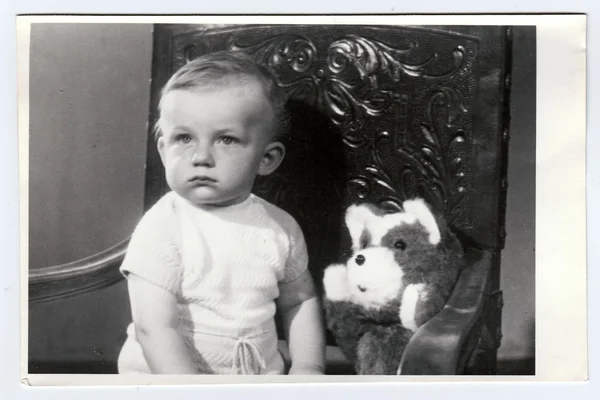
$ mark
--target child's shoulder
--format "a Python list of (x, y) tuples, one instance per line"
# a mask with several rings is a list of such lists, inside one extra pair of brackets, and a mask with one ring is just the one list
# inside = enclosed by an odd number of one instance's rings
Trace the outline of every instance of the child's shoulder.
[(258, 196), (254, 195), (255, 202), (265, 211), (269, 218), (277, 224), (281, 226), (286, 232), (290, 233), (294, 233), (300, 230), (299, 225), (294, 217), (289, 213), (285, 210), (272, 203)]
[(145, 212), (137, 226), (136, 230), (142, 230), (159, 228), (166, 229), (174, 222), (175, 214), (174, 209), (175, 205), (173, 192), (169, 192), (164, 195), (153, 205)]

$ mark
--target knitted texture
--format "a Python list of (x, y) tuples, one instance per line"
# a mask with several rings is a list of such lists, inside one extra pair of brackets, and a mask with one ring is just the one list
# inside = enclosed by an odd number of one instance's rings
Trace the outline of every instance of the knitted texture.
[[(146, 213), (134, 231), (126, 256), (120, 270), (126, 276), (134, 274), (173, 293), (178, 298), (179, 318), (178, 330), (188, 344), (200, 372), (225, 374), (232, 373), (283, 373), (283, 362), (277, 348), (277, 334), (274, 321), (276, 308), (274, 300), (279, 296), (279, 285), (293, 281), (307, 271), (308, 259), (305, 242), (300, 228), (294, 219), (284, 211), (254, 195), (237, 205), (206, 211), (195, 207), (173, 192), (169, 192)], [(128, 338), (119, 357), (119, 372), (150, 373), (135, 335), (133, 322), (128, 329)]]

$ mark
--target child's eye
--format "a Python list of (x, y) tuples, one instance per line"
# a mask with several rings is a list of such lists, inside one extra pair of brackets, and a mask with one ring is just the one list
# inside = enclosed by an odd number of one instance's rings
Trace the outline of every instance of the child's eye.
[(229, 136), (223, 136), (219, 139), (223, 144), (228, 145), (229, 145), (240, 142), (239, 141), (239, 139)]
[(175, 136), (175, 141), (180, 142), (185, 144), (190, 143), (192, 139), (191, 135), (187, 134), (179, 134)]

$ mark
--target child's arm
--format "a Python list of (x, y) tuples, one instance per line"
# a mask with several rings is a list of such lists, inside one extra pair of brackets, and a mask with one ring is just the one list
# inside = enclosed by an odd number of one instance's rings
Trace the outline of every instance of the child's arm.
[(323, 374), (325, 367), (325, 334), (322, 316), (322, 312), (310, 273), (307, 269), (303, 274), (291, 282), (280, 285), (280, 295), (277, 301), (283, 324), (284, 331), (289, 347), (292, 365), (288, 374)]
[(141, 345), (144, 355), (152, 373), (159, 374), (195, 374), (199, 373), (198, 369), (190, 356), (190, 351), (176, 330), (177, 314), (177, 303), (175, 295), (166, 290), (131, 273), (128, 278), (128, 286), (134, 324), (136, 329), (136, 335)]

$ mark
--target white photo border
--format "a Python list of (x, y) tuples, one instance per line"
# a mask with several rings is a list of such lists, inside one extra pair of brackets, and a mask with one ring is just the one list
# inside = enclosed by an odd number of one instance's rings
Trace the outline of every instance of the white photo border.
[[(563, 26), (564, 16), (452, 16), (450, 22), (441, 16), (410, 17), (413, 25), (425, 24), (418, 18), (428, 18), (427, 24), (465, 25), (475, 20), (478, 25), (536, 25), (538, 41), (537, 102), (537, 160), (536, 227), (536, 265), (542, 265), (536, 276), (537, 332), (548, 332), (550, 328), (564, 325), (565, 316), (570, 316), (569, 329), (552, 330), (553, 335), (538, 335), (536, 347), (565, 348), (564, 343), (580, 346), (578, 351), (550, 353), (536, 349), (537, 378), (558, 373), (562, 378), (581, 377), (581, 371), (571, 366), (588, 364), (581, 358), (587, 343), (585, 312), (586, 295), (585, 240), (585, 206), (585, 158), (565, 157), (565, 147), (572, 149), (575, 155), (585, 154), (585, 86), (585, 16), (571, 16)], [(560, 203), (562, 219), (547, 218), (556, 214), (556, 201), (540, 202), (556, 195), (555, 179), (564, 183), (560, 190), (566, 192)], [(87, 384), (117, 384), (103, 381), (102, 376), (48, 376), (48, 378), (71, 382), (73, 378), (81, 377)], [(395, 383), (377, 384), (350, 385), (366, 393), (373, 395), (382, 388), (396, 387)], [(27, 287), (25, 274), (25, 284), (21, 281), (21, 297), (17, 296), (16, 303), (22, 306), (21, 315), (26, 322), (27, 311)], [(304, 392), (311, 386), (325, 392), (339, 385), (303, 385), (292, 385), (297, 393)], [(412, 383), (396, 389), (417, 395), (423, 384)], [(370, 17), (377, 18), (377, 24), (385, 23), (385, 19), (393, 19), (395, 24), (407, 23), (402, 16)], [(141, 22), (157, 21), (155, 17), (116, 17)], [(558, 223), (564, 232), (565, 226), (571, 229), (569, 237), (555, 235)], [(559, 246), (563, 249), (561, 254), (553, 252), (544, 255), (544, 247)], [(19, 128), (27, 127), (25, 116), (19, 113)], [(9, 140), (6, 146), (2, 146), (4, 151), (17, 148)], [(350, 16), (328, 17), (336, 23)], [(21, 219), (21, 234), (26, 231), (26, 219)], [(20, 151), (21, 164), (27, 159), (27, 152)], [(134, 391), (129, 390), (129, 394), (147, 392), (139, 387)], [(26, 251), (21, 248), (21, 262), (26, 261)], [(226, 17), (228, 22), (241, 18), (248, 20), (244, 17)], [(15, 241), (14, 237), (3, 241), (10, 244)], [(26, 206), (19, 211), (26, 217)], [(508, 377), (512, 381), (520, 381), (519, 377)], [(220, 383), (229, 383), (231, 376)], [(80, 388), (73, 395), (82, 395)], [(496, 388), (488, 387), (482, 394)], [(464, 376), (455, 381), (465, 382)], [(152, 381), (168, 384), (166, 380)], [(356, 383), (356, 376), (349, 380)], [(44, 379), (41, 374), (34, 377)], [(8, 155), (3, 162), (9, 162)], [(558, 289), (556, 282), (562, 282)], [(414, 377), (407, 378), (414, 383)], [(178, 383), (192, 383), (186, 380)], [(546, 63), (550, 58), (553, 64)], [(542, 306), (549, 303), (552, 307)], [(570, 104), (566, 110), (564, 104)], [(538, 171), (544, 171), (543, 177)], [(18, 286), (18, 278), (14, 283)]]

